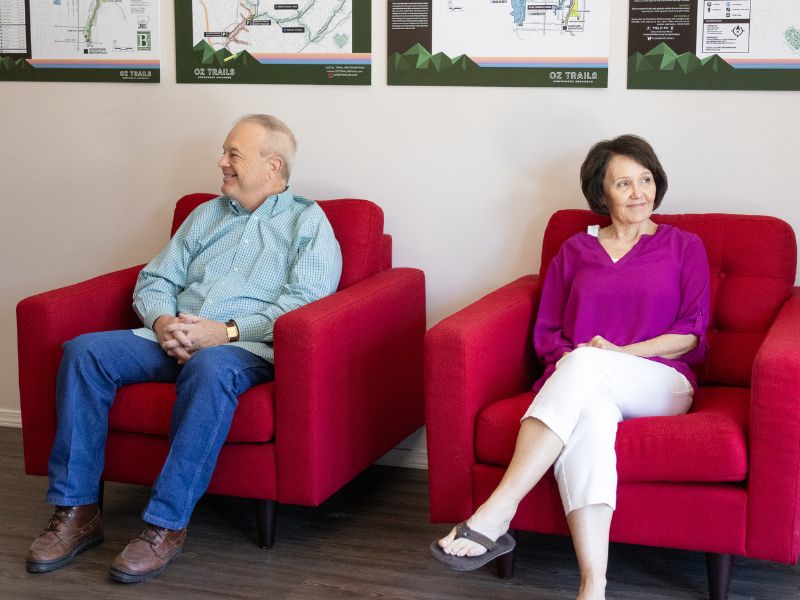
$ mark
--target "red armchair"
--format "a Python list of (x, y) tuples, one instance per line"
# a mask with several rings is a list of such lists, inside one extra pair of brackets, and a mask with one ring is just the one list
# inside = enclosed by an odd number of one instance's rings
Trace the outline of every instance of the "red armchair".
[[(383, 212), (372, 201), (344, 199), (318, 202), (330, 220), (343, 254), (343, 272), (337, 293), (282, 316), (275, 324), (275, 381), (255, 387), (242, 395), (208, 492), (255, 499), (260, 545), (270, 547), (274, 540), (275, 502), (317, 506), (423, 423), (423, 343), (425, 327), (424, 275), (419, 269), (391, 268), (391, 237), (383, 233)], [(141, 326), (131, 307), (132, 292), (141, 265), (24, 299), (17, 306), (20, 393), (26, 473), (45, 476), (55, 429), (54, 389), (63, 342), (82, 333)], [(120, 390), (110, 413), (104, 480), (150, 485), (159, 472), (168, 451), (167, 434), (175, 393), (173, 384), (150, 383), (126, 386)], [(180, 199), (175, 207), (172, 234), (195, 207), (214, 194), (191, 194)]]
[[(800, 290), (794, 287), (797, 248), (793, 231), (785, 222), (769, 217), (711, 214), (656, 216), (655, 221), (674, 225), (699, 234), (707, 249), (711, 273), (712, 312), (709, 333), (710, 351), (699, 374), (701, 386), (689, 415), (633, 419), (620, 424), (616, 444), (619, 477), (618, 502), (610, 533), (613, 541), (707, 552), (711, 598), (726, 598), (733, 554), (794, 564), (800, 553), (800, 351)], [(528, 275), (506, 285), (439, 323), (427, 333), (425, 350), (426, 414), (432, 522), (458, 522), (469, 516), (494, 490), (512, 456), (521, 416), (534, 397), (530, 387), (540, 372), (530, 341), (544, 275)], [(531, 532), (569, 534), (552, 471), (525, 497), (511, 527)], [(599, 219), (587, 210), (561, 210), (553, 215), (544, 234), (541, 274), (566, 238)], [(502, 576), (510, 576), (513, 557), (499, 565)]]

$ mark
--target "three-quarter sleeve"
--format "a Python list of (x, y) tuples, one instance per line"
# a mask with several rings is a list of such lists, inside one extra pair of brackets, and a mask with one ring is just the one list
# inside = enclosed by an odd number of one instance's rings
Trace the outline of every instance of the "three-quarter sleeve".
[(570, 340), (564, 335), (563, 324), (564, 312), (569, 292), (568, 286), (565, 282), (563, 248), (551, 262), (548, 268), (542, 290), (538, 312), (533, 333), (533, 341), (535, 352), (542, 364), (547, 365), (553, 364), (559, 360), (565, 352), (569, 352), (573, 349)]
[(708, 258), (702, 241), (695, 235), (691, 235), (688, 239), (684, 250), (680, 278), (680, 303), (674, 323), (663, 333), (670, 334), (695, 335), (698, 340), (697, 347), (680, 358), (688, 364), (696, 363), (704, 358), (707, 346), (706, 334), (709, 323), (710, 297), (710, 280)]

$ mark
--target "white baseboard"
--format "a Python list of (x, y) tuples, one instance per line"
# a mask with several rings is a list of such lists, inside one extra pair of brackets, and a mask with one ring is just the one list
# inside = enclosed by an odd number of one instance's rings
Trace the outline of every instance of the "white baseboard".
[(423, 427), (413, 433), (401, 442), (375, 463), (379, 465), (421, 469), (428, 470), (426, 441), (425, 436), (425, 428)]
[(378, 465), (428, 470), (427, 453), (424, 449), (406, 448), (395, 447), (375, 463)]
[(21, 428), (21, 414), (19, 410), (0, 409), (0, 427), (10, 427)]

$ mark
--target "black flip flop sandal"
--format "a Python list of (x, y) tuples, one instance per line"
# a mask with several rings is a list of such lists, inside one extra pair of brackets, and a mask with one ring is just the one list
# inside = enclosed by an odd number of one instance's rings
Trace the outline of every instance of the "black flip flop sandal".
[(456, 571), (468, 571), (480, 568), (498, 557), (509, 553), (515, 548), (516, 542), (510, 534), (506, 533), (500, 536), (497, 540), (493, 541), (487, 537), (469, 528), (465, 521), (456, 526), (456, 538), (465, 538), (475, 542), (485, 547), (487, 552), (478, 556), (457, 556), (446, 554), (438, 544), (438, 539), (433, 541), (430, 546), (430, 551), (433, 557)]

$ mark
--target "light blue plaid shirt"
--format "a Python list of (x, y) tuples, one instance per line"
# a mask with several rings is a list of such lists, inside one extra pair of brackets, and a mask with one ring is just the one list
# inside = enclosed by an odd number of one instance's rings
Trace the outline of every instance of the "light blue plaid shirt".
[(181, 225), (164, 250), (141, 270), (134, 292), (133, 307), (146, 327), (132, 331), (138, 336), (157, 341), (151, 326), (159, 316), (189, 313), (217, 321), (236, 320), (240, 333), (240, 341), (233, 343), (271, 362), (274, 358), (273, 335), (275, 320), (283, 314), (334, 292), (338, 286), (342, 265), (341, 251), (330, 224), (321, 208), (315, 202), (293, 195), (290, 187), (283, 193), (271, 196), (253, 212), (246, 211), (235, 200), (222, 196), (198, 206)]

